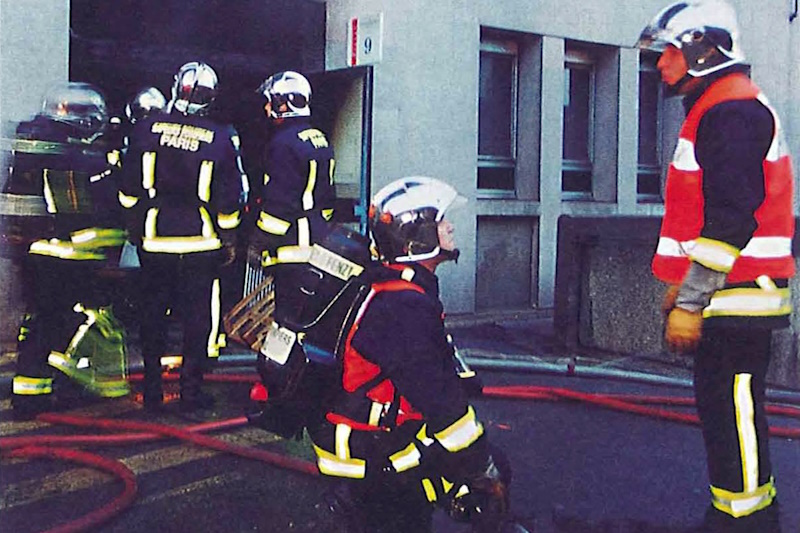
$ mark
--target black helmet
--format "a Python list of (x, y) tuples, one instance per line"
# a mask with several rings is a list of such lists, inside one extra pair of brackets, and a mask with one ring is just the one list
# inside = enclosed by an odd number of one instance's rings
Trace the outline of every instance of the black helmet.
[(168, 105), (168, 112), (177, 111), (183, 114), (197, 114), (201, 115), (207, 113), (209, 105), (215, 100), (218, 93), (218, 77), (213, 68), (205, 63), (193, 61), (183, 65), (175, 75), (172, 90), (171, 100)]

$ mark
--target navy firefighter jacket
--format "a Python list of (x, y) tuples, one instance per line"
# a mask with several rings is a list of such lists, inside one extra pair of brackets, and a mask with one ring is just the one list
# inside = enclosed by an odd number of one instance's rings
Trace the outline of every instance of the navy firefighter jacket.
[(240, 222), (240, 202), (247, 178), (241, 164), (239, 136), (233, 126), (220, 124), (206, 116), (173, 114), (155, 114), (137, 122), (130, 136), (130, 145), (123, 164), (123, 182), (119, 197), (120, 204), (136, 213), (129, 225), (129, 232), (144, 251), (158, 253), (190, 253), (220, 249), (224, 240), (231, 239)]

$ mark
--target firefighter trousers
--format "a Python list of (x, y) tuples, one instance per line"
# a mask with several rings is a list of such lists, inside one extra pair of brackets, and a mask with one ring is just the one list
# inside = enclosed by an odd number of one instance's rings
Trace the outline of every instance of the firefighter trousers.
[(714, 506), (732, 516), (744, 516), (769, 506), (772, 501), (772, 470), (769, 447), (769, 431), (765, 407), (765, 380), (771, 352), (771, 329), (763, 328), (723, 327), (705, 328), (695, 357), (694, 374), (694, 389), (707, 455), (707, 464)]
[(221, 317), (219, 278), (219, 270), (223, 256), (220, 250), (182, 254), (162, 253), (150, 253), (139, 250), (141, 269), (139, 281), (141, 290), (138, 295), (141, 321), (140, 333), (145, 371), (144, 393), (146, 402), (155, 401), (160, 402), (162, 391), (160, 358), (168, 352), (168, 333), (171, 319), (177, 320), (183, 336), (181, 354), (183, 358), (180, 380), (181, 399), (195, 401), (201, 394), (203, 375), (208, 367), (208, 358), (218, 356)]

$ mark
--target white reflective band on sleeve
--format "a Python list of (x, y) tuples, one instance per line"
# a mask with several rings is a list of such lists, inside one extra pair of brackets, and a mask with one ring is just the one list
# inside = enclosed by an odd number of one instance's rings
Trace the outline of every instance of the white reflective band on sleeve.
[[(741, 251), (739, 256), (767, 259), (772, 258), (791, 257), (791, 239), (784, 237), (753, 237)], [(695, 255), (696, 241), (685, 241), (681, 243), (674, 239), (668, 237), (660, 236), (656, 252), (659, 255), (669, 257), (680, 257), (689, 254)]]
[(720, 272), (729, 272), (732, 268), (739, 254), (739, 250), (725, 242), (704, 238), (699, 238), (695, 240), (689, 252), (689, 258), (695, 261), (710, 269)]
[(674, 239), (662, 236), (659, 239), (656, 251), (656, 254), (667, 257), (684, 257), (687, 256), (681, 243)]
[(329, 162), (329, 182), (332, 187), (334, 184), (334, 175), (335, 163), (336, 163), (334, 159), (330, 159)]
[(792, 247), (791, 238), (785, 237), (755, 237), (750, 239), (746, 246), (742, 249), (741, 254), (743, 256), (758, 258), (768, 258), (791, 257), (792, 253)]
[(716, 487), (712, 486), (710, 488), (712, 496), (712, 503), (715, 508), (729, 515), (737, 518), (749, 515), (771, 505), (776, 495), (776, 490), (773, 477), (768, 482), (752, 491), (737, 493)]
[(285, 235), (290, 227), (291, 223), (262, 211), (259, 215), (259, 219), (257, 222), (257, 226), (264, 232), (275, 235)]
[(13, 377), (12, 386), (12, 393), (16, 395), (38, 395), (51, 394), (53, 379), (51, 378), (37, 378), (18, 375)]
[(306, 187), (302, 196), (302, 205), (304, 210), (308, 211), (314, 208), (314, 196), (313, 194), (317, 177), (317, 160), (309, 160), (309, 173)]
[(404, 449), (389, 456), (392, 465), (396, 472), (402, 472), (418, 466), (420, 463), (421, 454), (413, 442)]
[(423, 425), (417, 433), (416, 437), (423, 445), (427, 447), (433, 444), (435, 440), (427, 435), (427, 424), (423, 424)]
[(778, 316), (790, 314), (792, 310), (791, 299), (791, 293), (789, 288), (779, 288), (766, 290), (759, 288), (736, 288), (717, 291), (712, 297), (710, 303), (703, 311), (703, 316), (707, 318), (714, 316)]
[(684, 171), (696, 171), (700, 169), (695, 157), (694, 144), (688, 140), (683, 138), (679, 138), (673, 155), (672, 164), (676, 169)]
[(742, 475), (744, 492), (753, 492), (758, 488), (759, 466), (758, 446), (754, 416), (754, 402), (751, 388), (752, 374), (741, 373), (735, 376), (734, 381), (733, 392), (736, 420), (736, 425), (738, 436), (742, 466)]
[(201, 164), (198, 180), (197, 191), (198, 197), (201, 201), (206, 202), (210, 201), (211, 195), (211, 185), (213, 173), (213, 161), (203, 160)]
[(465, 415), (448, 427), (441, 431), (433, 435), (447, 451), (456, 452), (469, 446), (483, 434), (483, 426), (477, 421), (474, 409), (470, 406)]

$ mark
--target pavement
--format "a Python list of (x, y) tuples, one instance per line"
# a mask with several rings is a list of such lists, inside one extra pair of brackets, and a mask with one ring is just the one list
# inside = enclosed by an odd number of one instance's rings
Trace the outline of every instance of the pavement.
[[(620, 409), (602, 403), (610, 394), (691, 398), (691, 363), (664, 354), (628, 355), (586, 349), (567, 351), (558, 346), (550, 314), (546, 311), (447, 318), (447, 323), (462, 356), (476, 369), (489, 393), (474, 402), (491, 440), (507, 456), (514, 473), (511, 493), (512, 509), (535, 532), (610, 533), (680, 531), (702, 520), (708, 501), (704, 449), (699, 429), (690, 423)], [(89, 447), (88, 451), (123, 462), (135, 475), (137, 495), (122, 513), (89, 531), (118, 532), (258, 531), (262, 532), (311, 531), (311, 511), (326, 489), (319, 477), (245, 457), (172, 440)], [(0, 475), (0, 531), (19, 533), (42, 531), (74, 519), (111, 500), (122, 489), (106, 475), (67, 463), (3, 459)], [(178, 412), (173, 402), (157, 417), (145, 413), (132, 397), (75, 404), (67, 413), (103, 419), (162, 423), (178, 427), (240, 419), (247, 407), (249, 384), (236, 380), (210, 382), (209, 389), (218, 401), (215, 410), (196, 419)], [(795, 436), (771, 438), (771, 448), (785, 533), (800, 533), (800, 447)], [(272, 452), (306, 460), (313, 458), (307, 441), (285, 440), (244, 423), (213, 432), (214, 437), (246, 449)], [(85, 434), (89, 430), (37, 422), (12, 422), (8, 398), (0, 400), (0, 446), (6, 437)], [(227, 362), (215, 374), (235, 376), (250, 370), (247, 351), (232, 347), (222, 355)], [(436, 533), (462, 533), (470, 530), (438, 512), (435, 517)], [(800, 407), (800, 391), (774, 391), (777, 404)], [(772, 425), (796, 432), (800, 430), (798, 417), (773, 416)], [(0, 358), (0, 376), (13, 372), (13, 355), (6, 351)], [(502, 399), (497, 394), (508, 390), (536, 392), (528, 399)], [(671, 413), (692, 414), (692, 407), (669, 407)], [(133, 348), (130, 364), (140, 364)]]

